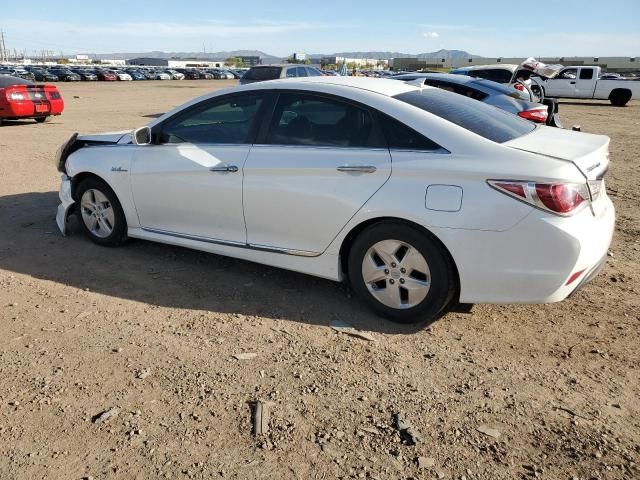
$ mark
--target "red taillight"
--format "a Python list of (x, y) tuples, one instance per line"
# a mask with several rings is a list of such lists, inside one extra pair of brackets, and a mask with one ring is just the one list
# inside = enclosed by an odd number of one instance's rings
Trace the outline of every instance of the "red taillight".
[(536, 184), (535, 188), (539, 200), (550, 210), (560, 213), (568, 213), (575, 209), (583, 202), (589, 198), (571, 185), (563, 184)]
[(15, 85), (7, 87), (6, 86), (5, 93), (8, 102), (20, 102), (24, 101), (29, 100), (29, 95), (27, 90), (25, 86), (19, 85)]
[(516, 84), (515, 83), (514, 88), (520, 91), (525, 91), (525, 89), (524, 85), (520, 84)]
[(548, 111), (547, 107), (541, 107), (519, 112), (518, 115), (523, 118), (538, 123), (546, 123), (548, 116)]
[(489, 185), (501, 192), (530, 204), (537, 208), (561, 215), (569, 215), (573, 213), (582, 205), (587, 203), (590, 197), (588, 188), (586, 184), (568, 183), (540, 183), (521, 181), (511, 181), (489, 180)]

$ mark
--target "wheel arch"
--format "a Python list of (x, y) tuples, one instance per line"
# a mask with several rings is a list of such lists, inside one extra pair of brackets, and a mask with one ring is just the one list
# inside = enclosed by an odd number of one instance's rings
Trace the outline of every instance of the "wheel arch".
[(458, 301), (460, 293), (460, 277), (457, 265), (449, 250), (439, 238), (428, 229), (417, 223), (406, 219), (395, 217), (379, 217), (368, 219), (353, 227), (344, 238), (341, 244), (339, 252), (339, 266), (343, 275), (346, 276), (348, 271), (348, 260), (349, 254), (355, 240), (364, 230), (373, 225), (381, 223), (396, 223), (405, 225), (413, 228), (423, 233), (428, 236), (440, 246), (447, 256), (450, 263), (453, 267), (455, 287), (455, 291), (453, 301)]
[(71, 178), (71, 193), (73, 200), (77, 201), (76, 195), (77, 187), (85, 180), (89, 178), (95, 178), (106, 183), (113, 192), (117, 195), (116, 191), (109, 181), (102, 176), (93, 172), (88, 171), (84, 171), (76, 174)]
[(631, 89), (618, 87), (619, 88), (615, 88), (610, 92), (609, 99), (616, 95), (623, 94), (627, 95), (632, 96), (632, 92)]

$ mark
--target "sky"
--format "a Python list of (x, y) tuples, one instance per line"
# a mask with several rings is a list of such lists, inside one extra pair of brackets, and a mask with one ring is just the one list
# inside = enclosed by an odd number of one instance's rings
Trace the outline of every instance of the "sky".
[(374, 0), (262, 0), (221, 1), (211, 0), (179, 1), (113, 0), (106, 2), (68, 0), (61, 2), (31, 0), (23, 5), (11, 0), (0, 0), (0, 30), (4, 31), (6, 47), (32, 54), (43, 49), (65, 54), (162, 51), (171, 52), (212, 52), (245, 49), (262, 51), (277, 56), (286, 56), (294, 52), (321, 54), (349, 51), (394, 51), (413, 54), (448, 49), (465, 50), (473, 54), (492, 57), (567, 56), (640, 56), (640, 0), (452, 0), (403, 0), (399, 2)]

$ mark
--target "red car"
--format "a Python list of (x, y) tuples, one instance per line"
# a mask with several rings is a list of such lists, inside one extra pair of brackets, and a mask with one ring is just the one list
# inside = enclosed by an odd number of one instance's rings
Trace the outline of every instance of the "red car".
[(11, 120), (31, 118), (42, 124), (49, 116), (61, 114), (64, 108), (64, 102), (58, 90), (54, 85), (36, 84), (28, 80), (11, 76), (0, 76), (0, 126), (4, 120)]

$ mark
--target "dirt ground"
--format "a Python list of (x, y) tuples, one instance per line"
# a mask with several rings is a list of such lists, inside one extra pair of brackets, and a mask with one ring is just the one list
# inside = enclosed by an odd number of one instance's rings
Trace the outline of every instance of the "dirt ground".
[[(491, 479), (640, 479), (639, 307), (640, 233), (640, 100), (620, 109), (603, 102), (561, 102), (561, 116), (566, 125), (581, 124), (584, 130), (612, 137), (608, 191), (617, 207), (618, 219), (612, 254), (603, 273), (571, 299), (555, 305), (519, 306), (476, 305), (470, 313), (450, 313), (431, 325), (401, 326), (375, 318), (343, 285), (242, 261), (136, 240), (119, 249), (100, 248), (76, 232), (62, 238), (54, 222), (59, 178), (52, 161), (55, 150), (71, 133), (121, 130), (146, 124), (151, 117), (194, 97), (233, 82), (187, 81), (59, 85), (67, 105), (64, 115), (45, 124), (18, 121), (0, 128), (0, 479), (45, 479), (254, 478), (269, 479), (398, 478)], [(270, 423), (267, 435), (252, 435), (252, 401), (269, 401)], [(328, 324), (343, 320), (368, 333), (373, 341), (333, 331)], [(118, 414), (103, 422), (96, 417), (109, 409)], [(256, 357), (239, 361), (234, 355), (254, 352)], [(397, 431), (397, 413), (405, 430)]]

